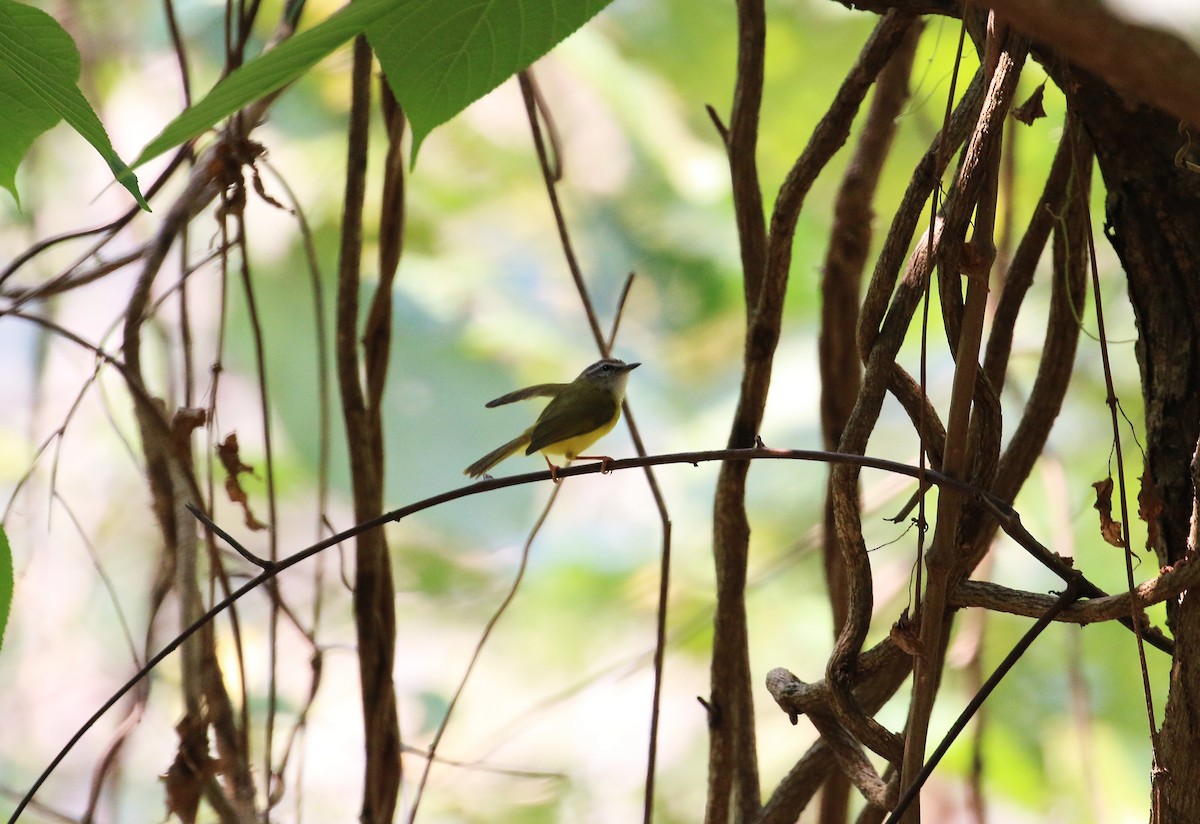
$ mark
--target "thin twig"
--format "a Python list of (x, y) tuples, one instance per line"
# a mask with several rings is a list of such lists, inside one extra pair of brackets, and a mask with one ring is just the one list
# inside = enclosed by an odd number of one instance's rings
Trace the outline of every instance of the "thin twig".
[(1055, 601), (1054, 605), (1027, 631), (999, 665), (964, 709), (911, 783), (904, 790), (897, 805), (887, 819), (885, 824), (898, 824), (917, 795), (942, 758), (976, 712), (988, 698), (995, 688), (1042, 632), (1053, 622), (1055, 615), (1080, 598), (1082, 594), (1073, 582), (1068, 582), (1067, 587)]
[(263, 570), (271, 569), (275, 562), (260, 558), (245, 547), (206, 515), (203, 510), (194, 504), (188, 502), (185, 506), (192, 515), (233, 549), (246, 560)]
[[(541, 165), (547, 196), (551, 206), (566, 264), (575, 286), (594, 340), (603, 349), (605, 340), (572, 243), (564, 214), (559, 201), (555, 184), (555, 165), (551, 160), (541, 127), (541, 118), (547, 113), (538, 109), (536, 87), (530, 69), (517, 74), (538, 157)], [(606, 351), (602, 351), (604, 357), (610, 354)]]
[[(17, 256), (0, 271), (0, 286), (4, 283), (24, 265), (42, 253), (64, 242), (98, 234), (102, 236), (58, 276), (45, 284), (40, 285), (38, 289), (52, 288), (99, 252), (118, 232), (144, 211), (136, 204), (115, 220), (101, 226), (59, 234), (39, 241)], [(180, 166), (192, 156), (190, 146), (178, 150), (160, 175), (146, 190), (145, 197), (149, 202)], [(36, 290), (22, 299), (34, 299), (40, 296), (41, 292)]]
[(526, 572), (532, 545), (547, 519), (562, 488), (562, 484), (555, 484), (539, 516), (535, 521), (524, 543), (516, 573), (509, 589), (485, 625), (456, 688), (447, 705), (437, 729), (425, 753), (425, 765), (417, 785), (408, 817), (409, 824), (415, 822), (417, 814), (432, 767), (436, 760), (438, 747), (456, 707), (487, 642), (500, 619), (515, 599), (518, 590)]
[[(549, 470), (542, 471), (498, 478), (487, 478), (390, 511), (328, 537), (281, 559), (275, 566), (260, 573), (214, 605), (155, 654), (82, 725), (38, 777), (9, 819), (9, 824), (14, 824), (38, 790), (91, 727), (144, 677), (189, 638), (248, 593), (296, 565), (357, 536), (452, 501), (509, 487), (552, 481)], [(811, 450), (794, 450), (752, 448), (686, 452), (615, 460), (603, 467), (598, 463), (570, 466), (558, 470), (556, 476), (561, 478), (617, 472), (649, 466), (759, 460), (790, 460), (843, 463), (900, 474), (916, 479), (921, 472), (918, 467), (867, 456)], [(1043, 562), (1055, 555), (1025, 531), (1017, 511), (1005, 502), (968, 483), (928, 469), (922, 473), (929, 482), (971, 496), (1000, 520), (1005, 530), (1017, 543)], [(1084, 597), (1104, 596), (1104, 592), (1079, 576), (1077, 585)], [(1074, 580), (1079, 573), (1064, 562), (1055, 569), (1064, 580)], [(874, 667), (869, 654), (862, 656), (862, 669), (868, 673)]]
[[(975, 232), (971, 238), (975, 257), (965, 267), (967, 278), (965, 306), (955, 348), (955, 370), (949, 410), (943, 471), (956, 478), (969, 475), (968, 444), (975, 395), (990, 270), (995, 254), (992, 232), (995, 209), (995, 185), (1004, 120), (1010, 105), (1027, 48), (1022, 42), (1013, 47), (993, 17), (989, 17), (986, 65), (989, 75), (989, 92), (956, 181), (960, 207), (977, 203)], [(921, 653), (915, 660), (912, 699), (905, 735), (902, 787), (911, 787), (922, 766), (933, 703), (940, 684), (948, 622), (945, 607), (946, 592), (961, 571), (959, 525), (965, 501), (954, 492), (940, 494), (935, 535), (925, 559), (927, 578), (920, 617), (919, 638)], [(951, 241), (943, 246), (940, 263), (946, 277), (960, 278), (957, 262), (964, 256), (956, 247), (965, 232), (967, 209), (955, 212), (948, 211), (944, 236)], [(915, 807), (908, 820), (919, 821), (919, 812)], [(952, 329), (947, 328), (951, 340), (955, 340)]]
[[(1153, 761), (1152, 780), (1157, 782), (1162, 761), (1160, 755), (1160, 735), (1156, 719), (1142, 627), (1138, 620), (1138, 609), (1132, 596), (1136, 589), (1133, 561), (1124, 459), (1120, 432), (1119, 403), (1116, 393), (1109, 354), (1098, 265), (1090, 212), (1086, 199), (1082, 199), (1081, 204), (1085, 217), (1087, 247), (1100, 353), (1106, 391), (1105, 401), (1110, 413), (1113, 448), (1117, 470), (1117, 486), (1121, 518), (1121, 532), (1128, 590), (1131, 596), (1131, 615), (1136, 643)], [(1158, 792), (1151, 792), (1151, 821), (1158, 821)], [(1074, 156), (1076, 164), (1082, 160), (1077, 152)]]
[[(556, 184), (562, 173), (562, 161), (556, 141), (556, 132), (548, 106), (541, 96), (530, 69), (519, 74), (520, 86), (549, 201), (554, 214), (562, 248), (595, 342), (603, 356), (610, 356), (634, 277), (632, 271), (628, 276), (618, 302), (608, 338), (603, 337), (591, 297), (574, 253), (566, 221), (557, 196)], [(644, 794), (643, 824), (649, 824), (652, 818), (657, 752), (658, 729), (665, 649), (665, 639), (671, 559), (671, 522), (665, 499), (651, 469), (647, 466), (644, 473), (650, 493), (659, 515), (662, 528), (660, 563), (660, 588), (656, 622), (656, 646), (649, 740), (647, 756), (647, 776)], [(627, 399), (622, 405), (624, 420), (637, 454), (643, 457), (648, 455)], [(545, 120), (555, 153), (552, 159), (542, 136), (540, 123)]]
[(314, 341), (316, 353), (314, 370), (317, 393), (317, 426), (318, 438), (316, 531), (318, 535), (324, 530), (327, 518), (331, 444), (330, 430), (331, 408), (331, 389), (329, 375), (329, 358), (326, 309), (319, 259), (311, 226), (302, 205), (285, 177), (268, 162), (264, 160), (264, 165), (285, 193), (290, 213), (296, 218), (304, 250), (313, 307)]
[(614, 348), (621, 321), (628, 297), (635, 278), (635, 272), (631, 271), (627, 277), (618, 299), (610, 331), (603, 347), (604, 351), (611, 352)]

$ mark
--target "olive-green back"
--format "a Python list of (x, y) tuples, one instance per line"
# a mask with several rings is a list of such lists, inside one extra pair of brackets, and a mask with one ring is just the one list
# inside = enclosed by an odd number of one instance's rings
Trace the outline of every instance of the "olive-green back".
[(619, 407), (610, 389), (578, 380), (570, 391), (560, 393), (544, 409), (534, 425), (526, 454), (531, 454), (558, 442), (594, 431), (611, 422), (619, 412)]

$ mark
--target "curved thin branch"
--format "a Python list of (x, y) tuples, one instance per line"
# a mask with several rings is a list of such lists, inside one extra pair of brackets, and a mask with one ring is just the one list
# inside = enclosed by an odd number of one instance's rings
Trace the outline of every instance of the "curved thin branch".
[[(1160, 575), (1139, 585), (1132, 593), (1127, 591), (1112, 595), (1090, 598), (1070, 606), (1055, 617), (1056, 621), (1085, 625), (1123, 619), (1136, 612), (1146, 631), (1156, 633), (1143, 611), (1146, 607), (1165, 602), (1200, 584), (1200, 564), (1189, 559), (1163, 570)], [(1028, 617), (1040, 617), (1057, 598), (1049, 595), (1014, 589), (990, 582), (968, 580), (960, 583), (949, 595), (948, 602), (954, 608), (982, 608), (1003, 613)]]
[[(1067, 559), (1050, 552), (1022, 527), (1019, 514), (1003, 501), (963, 481), (927, 469), (867, 456), (812, 450), (788, 450), (757, 447), (748, 449), (727, 449), (657, 455), (566, 467), (554, 473), (559, 478), (617, 472), (650, 466), (760, 460), (787, 460), (848, 464), (924, 479), (931, 483), (969, 495), (993, 514), (1013, 540), (1066, 580), (1077, 580), (1083, 597), (1102, 597), (1107, 594), (1078, 575)], [(393, 510), (321, 540), (280, 560), (220, 600), (152, 657), (81, 726), (40, 775), (9, 818), (9, 824), (15, 824), (40, 787), (92, 726), (146, 675), (187, 640), (241, 598), (287, 570), (325, 550), (370, 531), (448, 502), (504, 488), (552, 480), (551, 472), (546, 470), (501, 478), (487, 478)], [(884, 670), (897, 650), (889, 643), (859, 656), (859, 671), (872, 685), (876, 673)], [(886, 699), (875, 691), (857, 694), (865, 709)], [(1168, 591), (1155, 584), (1155, 594)], [(1147, 634), (1146, 641), (1158, 647)]]
[[(595, 342), (602, 355), (608, 358), (614, 345), (626, 302), (634, 279), (634, 272), (629, 274), (620, 295), (608, 337), (602, 334), (598, 317), (576, 256), (556, 189), (564, 168), (560, 142), (548, 105), (541, 95), (531, 69), (519, 73), (518, 78), (549, 202), (553, 211), (562, 249)], [(656, 649), (654, 659), (654, 683), (651, 700), (651, 713), (643, 809), (644, 821), (649, 824), (653, 813), (666, 634), (668, 600), (672, 554), (672, 526), (665, 498), (652, 470), (647, 466), (644, 472), (649, 492), (658, 512), (662, 529), (658, 606), (656, 618)], [(625, 424), (638, 455), (645, 457), (648, 453), (633, 415), (630, 403), (626, 400), (621, 404)], [(549, 138), (549, 147), (540, 127), (544, 120)]]

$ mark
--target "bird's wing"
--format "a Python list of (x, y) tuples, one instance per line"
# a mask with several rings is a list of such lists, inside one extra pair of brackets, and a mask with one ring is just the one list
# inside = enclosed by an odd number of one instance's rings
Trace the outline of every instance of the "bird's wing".
[(583, 404), (575, 403), (561, 403), (558, 397), (543, 410), (533, 428), (526, 454), (531, 454), (553, 444), (594, 431), (611, 422), (619, 409), (614, 399), (605, 392), (606, 397)]
[(486, 403), (486, 408), (492, 408), (514, 402), (525, 400), (536, 397), (555, 397), (569, 384), (561, 383), (546, 383), (528, 387), (511, 392)]

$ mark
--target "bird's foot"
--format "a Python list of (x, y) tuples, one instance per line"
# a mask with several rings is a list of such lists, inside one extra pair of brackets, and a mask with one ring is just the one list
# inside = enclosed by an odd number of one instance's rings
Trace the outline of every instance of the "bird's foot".
[(576, 459), (595, 460), (600, 462), (600, 474), (610, 474), (612, 470), (611, 470), (610, 466), (615, 460), (609, 456), (595, 456), (579, 455)]

